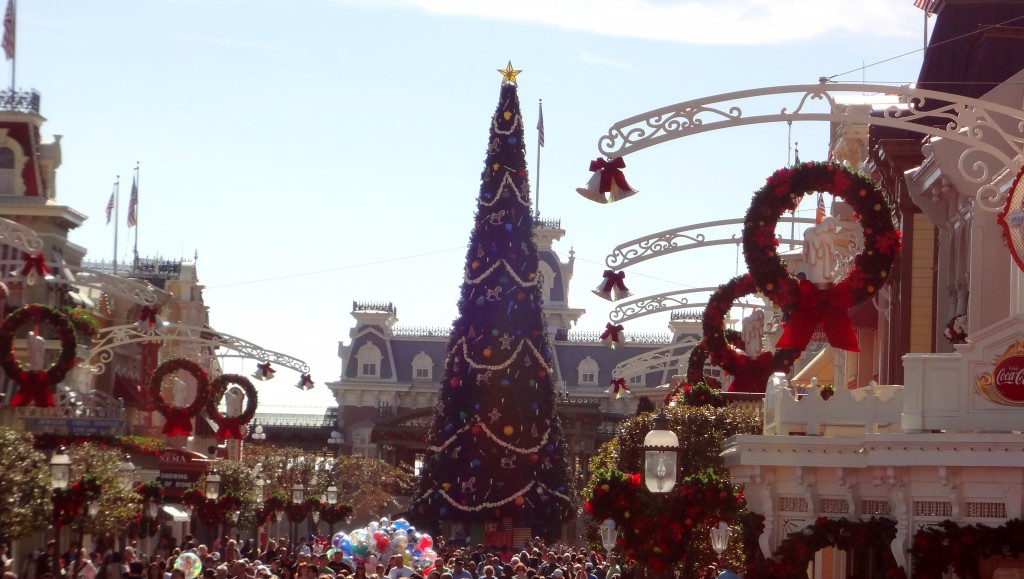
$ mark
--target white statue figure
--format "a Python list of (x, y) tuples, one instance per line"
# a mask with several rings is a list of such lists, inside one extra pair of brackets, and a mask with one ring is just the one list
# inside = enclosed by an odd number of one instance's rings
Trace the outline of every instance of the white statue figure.
[(173, 401), (173, 406), (177, 408), (185, 408), (188, 404), (186, 400), (187, 390), (187, 384), (182, 380), (174, 376), (171, 380), (171, 385)]
[(29, 370), (35, 372), (44, 370), (45, 366), (45, 354), (46, 340), (35, 331), (29, 331), (26, 338), (28, 354), (28, 360)]
[(243, 410), (243, 401), (245, 394), (243, 389), (236, 385), (227, 390), (224, 397), (226, 410), (225, 416), (234, 417), (241, 415)]
[(763, 310), (758, 309), (742, 320), (742, 338), (745, 346), (744, 350), (747, 355), (753, 357), (759, 355), (763, 350), (763, 345), (762, 341), (764, 326), (764, 314)]
[(836, 264), (835, 248), (836, 222), (834, 217), (828, 216), (819, 224), (805, 230), (804, 235), (803, 255), (806, 266), (806, 272), (807, 280), (817, 285), (830, 284), (834, 281), (833, 277)]

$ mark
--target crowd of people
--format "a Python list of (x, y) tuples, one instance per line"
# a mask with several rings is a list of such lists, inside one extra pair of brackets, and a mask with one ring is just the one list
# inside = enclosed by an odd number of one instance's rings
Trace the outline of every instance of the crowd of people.
[[(72, 543), (64, 553), (58, 555), (56, 543), (51, 541), (42, 552), (29, 557), (15, 570), (14, 561), (8, 558), (6, 546), (0, 543), (0, 566), (4, 579), (372, 579), (632, 579), (632, 571), (623, 568), (615, 555), (604, 556), (601, 551), (584, 548), (572, 548), (557, 541), (548, 546), (539, 538), (527, 541), (517, 551), (507, 546), (488, 548), (481, 544), (472, 548), (447, 543), (443, 537), (438, 537), (434, 545), (439, 557), (426, 568), (410, 568), (402, 555), (393, 555), (387, 561), (353, 560), (340, 550), (332, 549), (322, 540), (301, 540), (291, 546), (287, 538), (266, 541), (261, 548), (251, 540), (222, 538), (209, 547), (188, 536), (177, 548), (162, 540), (152, 554), (140, 554), (135, 546), (103, 553), (88, 550)], [(701, 569), (701, 579), (712, 579), (718, 576), (717, 569)], [(186, 560), (195, 564), (181, 565)]]

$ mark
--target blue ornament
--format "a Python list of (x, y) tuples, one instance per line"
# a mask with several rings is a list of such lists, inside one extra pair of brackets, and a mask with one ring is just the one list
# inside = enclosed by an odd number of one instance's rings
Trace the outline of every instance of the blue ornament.
[(479, 468), (482, 464), (480, 460), (478, 459), (473, 459), (469, 465), (473, 468)]
[(444, 432), (447, 434), (451, 434), (454, 430), (454, 429), (453, 425), (449, 424), (444, 427)]
[(477, 411), (478, 411), (481, 409), (481, 405), (479, 404), (475, 404), (474, 406), (474, 410)]
[(439, 511), (441, 516), (443, 517), (447, 516), (448, 512), (449, 512), (448, 508), (443, 506), (444, 507), (441, 507)]
[(507, 379), (503, 379), (500, 383), (501, 386), (508, 386), (510, 385), (510, 381)]
[(476, 305), (480, 306), (484, 305), (485, 301), (485, 298), (483, 297), (478, 297), (476, 300)]
[(509, 144), (513, 144), (514, 145), (517, 141), (516, 137), (512, 135), (510, 135), (507, 140)]
[(537, 402), (533, 402), (531, 405), (531, 409), (537, 410), (539, 408), (539, 404)]
[(506, 223), (505, 226), (506, 231), (511, 232), (513, 228), (513, 225), (510, 223)]

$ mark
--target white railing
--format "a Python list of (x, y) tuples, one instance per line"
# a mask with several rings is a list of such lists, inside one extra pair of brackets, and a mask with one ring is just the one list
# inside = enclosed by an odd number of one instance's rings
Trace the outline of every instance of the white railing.
[(899, 432), (901, 428), (901, 416), (903, 409), (903, 385), (879, 385), (872, 382), (869, 386), (852, 390), (842, 387), (838, 388), (830, 399), (826, 400), (820, 396), (818, 389), (804, 388), (793, 386), (780, 374), (776, 374), (769, 383), (765, 398), (764, 435), (787, 435), (793, 433), (812, 435), (837, 436), (884, 432)]

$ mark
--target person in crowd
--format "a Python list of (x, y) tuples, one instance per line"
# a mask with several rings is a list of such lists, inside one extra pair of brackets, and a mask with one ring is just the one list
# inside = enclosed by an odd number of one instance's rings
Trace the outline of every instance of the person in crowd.
[(461, 557), (457, 557), (453, 563), (451, 574), (453, 579), (475, 579), (472, 574), (464, 566), (466, 561)]
[(405, 566), (404, 557), (401, 555), (395, 555), (391, 557), (390, 562), (391, 569), (387, 573), (388, 579), (403, 579), (412, 575), (413, 574), (413, 570)]
[(60, 560), (56, 553), (56, 542), (52, 540), (46, 544), (45, 550), (36, 558), (35, 573), (35, 579), (42, 579), (46, 575), (53, 577), (61, 576)]

